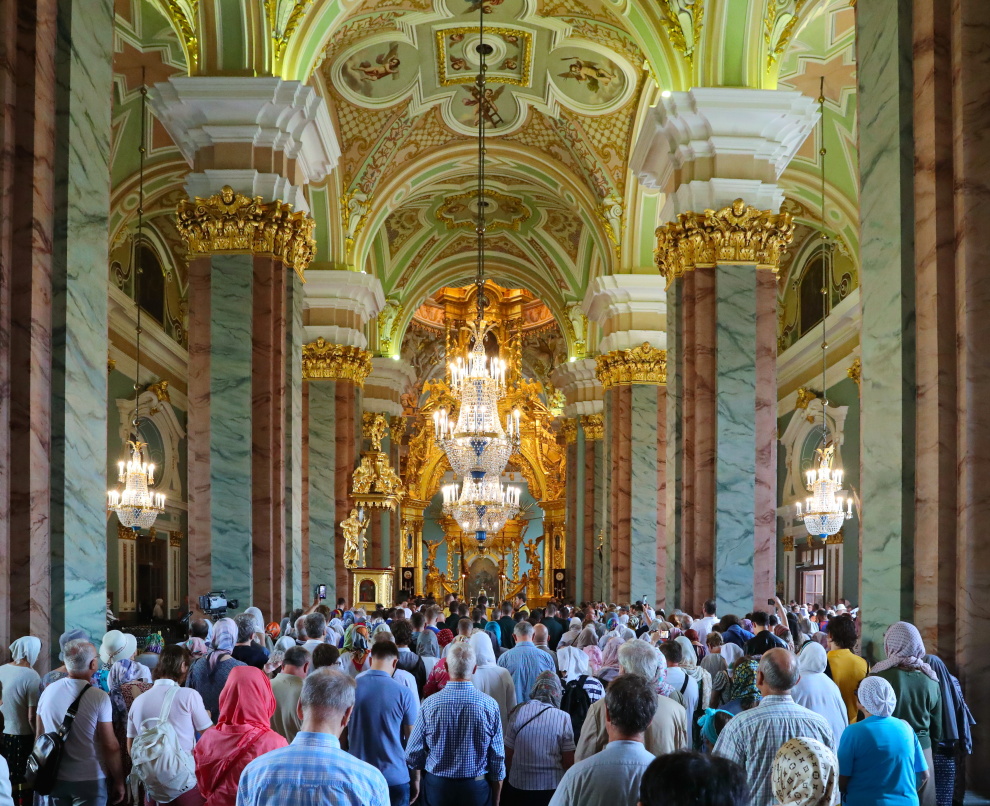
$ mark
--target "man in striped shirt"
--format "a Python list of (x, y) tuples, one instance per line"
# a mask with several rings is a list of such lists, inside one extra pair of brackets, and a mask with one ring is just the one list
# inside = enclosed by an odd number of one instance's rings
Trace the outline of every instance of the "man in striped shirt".
[(355, 701), (355, 681), (347, 675), (328, 666), (312, 672), (304, 681), (299, 703), (302, 726), (289, 746), (264, 754), (248, 764), (241, 775), (237, 796), (237, 806), (311, 806), (323, 804), (338, 806), (390, 806), (389, 790), (383, 773), (341, 749), (339, 739), (350, 718)]
[(515, 647), (502, 654), (498, 659), (497, 665), (509, 671), (515, 683), (517, 703), (526, 703), (530, 698), (530, 693), (537, 677), (545, 670), (556, 674), (556, 663), (554, 657), (538, 648), (533, 642), (534, 626), (525, 620), (516, 624), (514, 628)]

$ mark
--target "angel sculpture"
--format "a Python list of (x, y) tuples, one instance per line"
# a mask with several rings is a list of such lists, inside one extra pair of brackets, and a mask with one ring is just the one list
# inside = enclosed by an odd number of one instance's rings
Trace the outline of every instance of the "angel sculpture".
[(398, 44), (392, 44), (390, 50), (376, 57), (376, 66), (366, 61), (359, 64), (357, 69), (363, 74), (362, 81), (377, 81), (390, 75), (394, 80), (398, 78), (399, 67), (401, 63), (398, 57)]
[(595, 62), (587, 61), (577, 57), (566, 57), (561, 59), (570, 63), (567, 73), (558, 74), (562, 78), (568, 78), (587, 83), (589, 90), (593, 93), (597, 93), (607, 86), (616, 78), (616, 74), (600, 66)]
[(344, 538), (343, 563), (346, 568), (358, 568), (362, 561), (362, 557), (366, 556), (368, 541), (365, 535), (368, 524), (367, 520), (360, 517), (357, 508), (352, 508), (348, 517), (340, 523)]

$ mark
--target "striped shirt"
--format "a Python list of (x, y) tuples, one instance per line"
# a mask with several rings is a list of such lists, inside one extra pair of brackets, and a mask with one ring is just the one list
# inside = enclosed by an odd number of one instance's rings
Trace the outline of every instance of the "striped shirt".
[(554, 659), (550, 654), (539, 649), (531, 642), (523, 642), (504, 653), (497, 659), (497, 665), (508, 670), (512, 677), (515, 685), (517, 703), (524, 703), (529, 701), (532, 688), (538, 675), (546, 671), (556, 674), (556, 664)]
[(514, 750), (507, 782), (519, 790), (555, 790), (564, 772), (561, 755), (576, 750), (570, 715), (548, 704), (533, 699), (516, 710), (506, 731), (505, 746)]
[(770, 806), (773, 802), (771, 775), (774, 759), (781, 746), (791, 738), (809, 738), (817, 740), (834, 750), (836, 745), (830, 725), (826, 719), (795, 703), (791, 695), (772, 695), (763, 697), (759, 705), (734, 717), (724, 728), (713, 750), (714, 754), (733, 760), (745, 768), (751, 791), (750, 806)]
[(499, 708), (495, 700), (477, 690), (470, 681), (449, 681), (441, 692), (425, 698), (407, 745), (406, 760), (409, 769), (422, 770), (443, 778), (479, 778), (486, 775), (491, 779), (500, 780), (505, 777), (504, 749)]
[(388, 786), (382, 772), (342, 750), (338, 738), (332, 734), (299, 732), (289, 746), (266, 753), (247, 765), (241, 776), (237, 794), (237, 806), (390, 806)]

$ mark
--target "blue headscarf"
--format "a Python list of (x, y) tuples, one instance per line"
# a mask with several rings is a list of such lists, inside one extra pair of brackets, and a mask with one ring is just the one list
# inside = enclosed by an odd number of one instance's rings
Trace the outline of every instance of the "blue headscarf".
[(494, 635), (499, 646), (501, 645), (501, 628), (497, 621), (487, 621), (484, 628), (485, 631)]
[(721, 709), (706, 708), (704, 714), (696, 721), (700, 728), (702, 737), (714, 746), (718, 739), (718, 735), (715, 722), (715, 717), (719, 714), (727, 714), (731, 719), (733, 715), (729, 712)]

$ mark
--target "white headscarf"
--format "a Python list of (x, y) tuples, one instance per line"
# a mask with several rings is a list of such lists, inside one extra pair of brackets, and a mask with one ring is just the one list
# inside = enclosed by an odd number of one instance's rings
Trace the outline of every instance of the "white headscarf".
[(28, 664), (33, 667), (36, 662), (41, 650), (41, 640), (33, 636), (24, 636), (14, 641), (10, 646), (13, 661), (27, 660)]
[(477, 667), (482, 668), (492, 666), (496, 666), (496, 660), (492, 646), (491, 640), (488, 633), (480, 631), (470, 635), (470, 643), (475, 652)]
[(557, 658), (560, 671), (565, 672), (565, 682), (576, 680), (583, 675), (592, 675), (590, 660), (587, 654), (581, 650), (574, 647), (567, 646), (557, 649)]
[(824, 648), (816, 642), (810, 640), (797, 657), (801, 677), (792, 689), (791, 694), (796, 703), (825, 718), (831, 726), (836, 748), (848, 723), (848, 711), (836, 683), (824, 673), (827, 667), (827, 654)]
[(245, 609), (244, 613), (253, 616), (255, 623), (255, 633), (265, 634), (265, 623), (262, 611), (258, 608), (253, 606)]
[(857, 697), (864, 710), (872, 716), (887, 717), (892, 716), (897, 704), (897, 697), (891, 684), (885, 678), (874, 676), (870, 676), (863, 679), (859, 685), (857, 693)]
[(837, 801), (839, 769), (837, 758), (832, 750), (817, 740), (806, 738), (795, 738), (784, 743), (776, 755), (771, 773), (773, 793), (780, 806), (831, 806)]
[(738, 645), (731, 643), (724, 643), (721, 648), (720, 654), (722, 655), (731, 671), (731, 669), (733, 664), (745, 655), (744, 651)]

